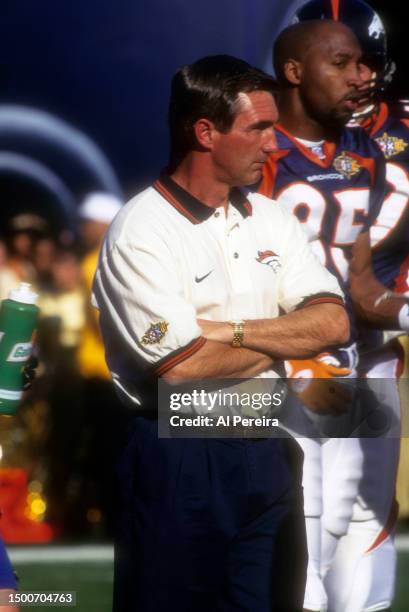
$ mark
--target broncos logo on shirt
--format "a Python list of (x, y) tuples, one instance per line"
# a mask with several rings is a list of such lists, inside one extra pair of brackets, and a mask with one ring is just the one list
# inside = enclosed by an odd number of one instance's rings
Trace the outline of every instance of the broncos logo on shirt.
[(264, 251), (258, 251), (258, 256), (256, 259), (257, 262), (270, 266), (273, 270), (276, 273), (281, 267), (280, 257), (274, 252), (270, 250)]

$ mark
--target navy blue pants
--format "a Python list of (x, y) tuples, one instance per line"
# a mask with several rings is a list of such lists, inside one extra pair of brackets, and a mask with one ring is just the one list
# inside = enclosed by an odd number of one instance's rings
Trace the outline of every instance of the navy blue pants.
[(236, 611), (261, 612), (302, 610), (307, 558), (301, 488), (301, 460), (298, 444), (282, 439), (249, 440), (219, 439), (157, 439), (157, 421), (136, 417), (120, 466), (119, 521), (115, 550), (114, 612), (231, 612)]

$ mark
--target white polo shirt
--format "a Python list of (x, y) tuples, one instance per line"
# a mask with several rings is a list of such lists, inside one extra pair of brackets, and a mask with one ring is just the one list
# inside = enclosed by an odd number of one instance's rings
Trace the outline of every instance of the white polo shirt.
[[(136, 407), (143, 405), (146, 388), (152, 382), (152, 376), (161, 376), (168, 370), (200, 349), (206, 341), (197, 322), (197, 318), (219, 321), (271, 318), (279, 316), (280, 310), (287, 313), (308, 305), (324, 302), (343, 304), (342, 293), (335, 277), (324, 268), (312, 253), (297, 219), (261, 194), (244, 194), (236, 188), (232, 190), (226, 218), (223, 207), (214, 209), (205, 205), (177, 185), (170, 177), (163, 175), (154, 185), (133, 198), (119, 213), (110, 228), (103, 246), (94, 283), (94, 298), (101, 312), (100, 322), (105, 344), (107, 362), (121, 395)], [(276, 371), (268, 370), (263, 376), (277, 377)]]

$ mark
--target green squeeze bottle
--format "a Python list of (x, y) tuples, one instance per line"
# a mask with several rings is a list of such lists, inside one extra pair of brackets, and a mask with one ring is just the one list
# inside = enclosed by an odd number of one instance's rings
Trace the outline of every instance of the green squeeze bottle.
[(19, 287), (10, 291), (8, 298), (1, 302), (0, 315), (0, 415), (11, 415), (15, 413), (19, 405), (23, 392), (23, 377), (22, 370), (32, 351), (32, 338), (37, 322), (39, 310), (35, 303), (38, 297), (31, 289), (29, 283), (21, 283)]

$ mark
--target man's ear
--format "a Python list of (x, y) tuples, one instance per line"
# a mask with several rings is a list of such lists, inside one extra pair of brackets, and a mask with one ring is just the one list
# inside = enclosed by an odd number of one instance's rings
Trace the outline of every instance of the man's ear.
[(301, 62), (291, 58), (285, 61), (284, 68), (284, 75), (288, 82), (294, 85), (299, 85), (301, 80), (302, 69)]
[(213, 122), (205, 118), (199, 118), (195, 123), (193, 127), (196, 139), (199, 145), (206, 149), (211, 149), (213, 146), (215, 131), (215, 127)]

